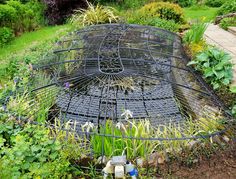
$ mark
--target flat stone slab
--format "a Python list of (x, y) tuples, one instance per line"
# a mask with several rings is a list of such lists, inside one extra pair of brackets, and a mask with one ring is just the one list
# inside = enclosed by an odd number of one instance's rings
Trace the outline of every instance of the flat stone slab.
[(236, 27), (228, 27), (228, 31), (233, 34), (236, 35)]
[(236, 85), (236, 36), (233, 34), (220, 28), (219, 26), (211, 24), (209, 24), (205, 32), (204, 36), (208, 44), (214, 45), (227, 52), (232, 56), (232, 63), (235, 64), (234, 69), (234, 74), (233, 85)]

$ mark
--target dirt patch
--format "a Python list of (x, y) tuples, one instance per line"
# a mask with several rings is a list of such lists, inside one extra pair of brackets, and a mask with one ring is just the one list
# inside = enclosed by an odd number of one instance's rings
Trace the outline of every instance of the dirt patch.
[(210, 157), (211, 158), (204, 158), (199, 161), (196, 165), (190, 168), (186, 166), (181, 165), (178, 163), (174, 163), (169, 165), (167, 170), (167, 166), (164, 166), (160, 167), (163, 172), (163, 174), (156, 178), (181, 178), (202, 179), (231, 179), (236, 178), (236, 146), (235, 141), (231, 146), (231, 147), (223, 151), (218, 152)]

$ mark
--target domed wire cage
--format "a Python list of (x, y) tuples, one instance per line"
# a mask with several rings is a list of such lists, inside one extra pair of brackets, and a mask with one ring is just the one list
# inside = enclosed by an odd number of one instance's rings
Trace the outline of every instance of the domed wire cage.
[(96, 157), (103, 156), (125, 155), (132, 160), (138, 157), (148, 157), (155, 153), (171, 153), (175, 155), (184, 149), (200, 143), (204, 140), (210, 144), (216, 135), (221, 142), (229, 130), (232, 118), (222, 103), (200, 76), (187, 65), (188, 60), (184, 52), (180, 37), (173, 33), (153, 27), (121, 24), (107, 24), (91, 26), (71, 33), (57, 43), (53, 52), (46, 54), (38, 63), (33, 65), (33, 69), (31, 90), (8, 98), (5, 102), (7, 112), (19, 119), (39, 123), (45, 122), (55, 129), (76, 133), (77, 139), (82, 143), (78, 150), (87, 149), (88, 153)]

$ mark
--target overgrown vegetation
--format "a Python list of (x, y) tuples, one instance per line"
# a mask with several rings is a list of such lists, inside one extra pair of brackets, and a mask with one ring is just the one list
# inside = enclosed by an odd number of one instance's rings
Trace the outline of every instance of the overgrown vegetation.
[[(148, 158), (151, 154), (156, 153), (164, 155), (165, 151), (166, 152), (171, 155), (181, 155), (182, 149), (191, 148), (191, 143), (195, 143), (197, 139), (183, 140), (175, 140), (183, 137), (188, 137), (192, 136), (201, 138), (202, 142), (205, 140), (201, 136), (212, 134), (220, 130), (224, 129), (223, 121), (225, 120), (220, 116), (215, 114), (207, 114), (202, 116), (195, 120), (191, 119), (187, 120), (185, 124), (172, 124), (160, 125), (157, 128), (153, 127), (149, 120), (128, 120), (121, 122), (119, 122), (115, 125), (111, 120), (107, 120), (105, 125), (99, 129), (99, 133), (94, 129), (95, 133), (91, 137), (91, 144), (95, 154), (100, 155), (103, 151), (106, 156), (112, 156), (121, 155), (125, 153), (129, 159), (133, 159), (137, 157), (141, 157)], [(181, 130), (184, 125), (185, 131)], [(151, 139), (161, 139), (159, 140), (149, 140)], [(203, 111), (204, 114), (204, 108)]]
[(228, 27), (232, 26), (236, 26), (236, 17), (230, 17), (222, 19), (219, 25), (220, 25), (220, 27), (226, 30), (228, 29)]
[(3, 38), (7, 39), (7, 40), (0, 42), (3, 44), (4, 41), (4, 44), (11, 40), (12, 36), (13, 35), (8, 35), (8, 38), (6, 38), (7, 34), (9, 34), (9, 32), (13, 31), (16, 36), (22, 34), (23, 32), (35, 30), (36, 29), (43, 25), (44, 25), (44, 18), (43, 14), (44, 10), (44, 5), (40, 2), (35, 0), (31, 0), (28, 2), (24, 4), (19, 1), (15, 0), (10, 0), (5, 3), (7, 4), (0, 4), (0, 27), (5, 28), (9, 28), (8, 32), (5, 32), (5, 34), (0, 34), (0, 37)]
[(220, 15), (224, 15), (230, 13), (236, 12), (236, 0), (228, 0), (230, 1), (226, 1), (221, 7), (218, 11), (217, 14)]

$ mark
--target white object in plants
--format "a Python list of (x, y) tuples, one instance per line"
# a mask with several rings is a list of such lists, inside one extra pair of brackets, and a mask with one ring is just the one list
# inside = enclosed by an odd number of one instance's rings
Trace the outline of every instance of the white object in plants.
[(116, 128), (120, 130), (125, 130), (125, 127), (123, 123), (122, 122), (118, 122), (116, 125)]
[(92, 130), (94, 128), (94, 124), (91, 122), (87, 122), (83, 125), (82, 126), (83, 131), (85, 127), (86, 128), (86, 132), (90, 132), (90, 128)]
[(124, 178), (125, 177), (124, 174), (124, 166), (120, 165), (116, 165), (118, 166), (115, 166), (115, 178)]
[(129, 120), (128, 119), (133, 117), (133, 112), (131, 112), (131, 111), (127, 109), (128, 110), (124, 110), (124, 112), (120, 115), (123, 116), (125, 117), (125, 120)]
[(114, 167), (115, 166), (111, 165), (111, 160), (109, 160), (106, 165), (106, 167), (102, 170), (104, 174), (104, 177), (102, 178), (106, 179), (107, 178), (109, 174), (113, 174), (114, 172)]

